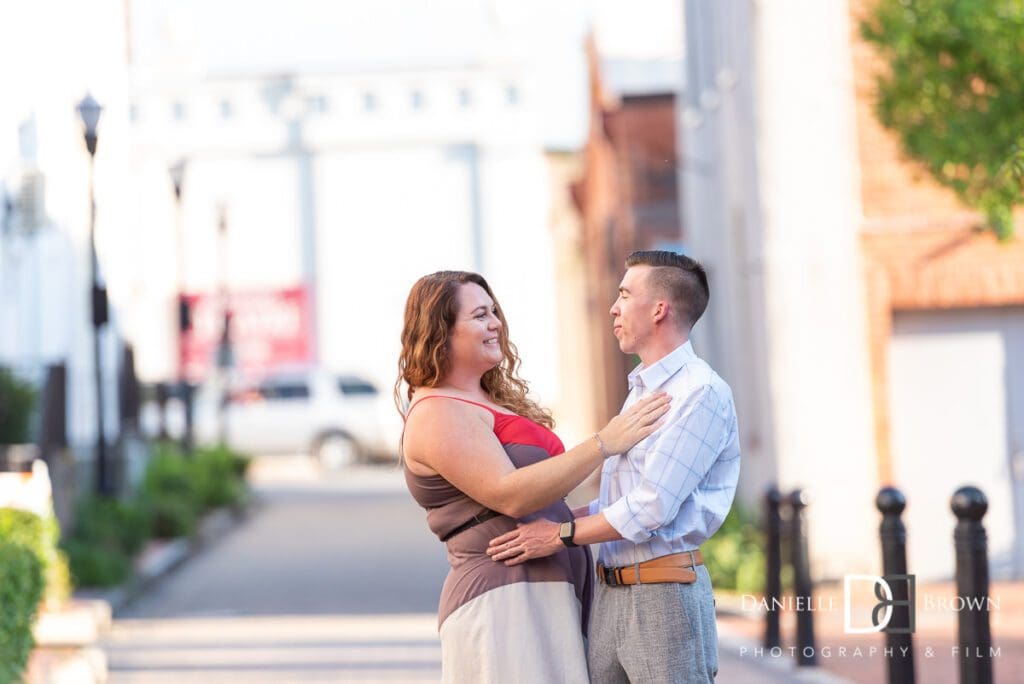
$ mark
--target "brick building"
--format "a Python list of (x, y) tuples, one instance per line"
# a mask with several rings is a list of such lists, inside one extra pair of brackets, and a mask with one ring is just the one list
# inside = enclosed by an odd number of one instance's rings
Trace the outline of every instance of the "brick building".
[(588, 49), (590, 73), (590, 123), (579, 175), (573, 186), (573, 200), (581, 218), (581, 244), (586, 265), (585, 285), (588, 340), (593, 358), (601, 360), (594, 364), (594, 423), (600, 425), (619, 412), (627, 391), (626, 375), (637, 361), (623, 355), (610, 331), (609, 309), (615, 298), (627, 254), (639, 249), (683, 249), (678, 185), (676, 103), (682, 76), (680, 60), (602, 60), (592, 42)]
[(709, 356), (736, 389), (744, 446), (743, 498), (753, 504), (768, 481), (807, 489), (812, 497), (811, 562), (818, 578), (879, 568), (875, 495), (881, 485), (894, 484), (907, 494), (910, 571), (925, 577), (947, 577), (952, 571), (950, 495), (962, 484), (979, 485), (989, 498), (990, 557), (995, 576), (1022, 576), (1024, 561), (1024, 230), (1003, 244), (983, 228), (983, 218), (934, 181), (922, 166), (906, 158), (895, 135), (881, 126), (872, 109), (879, 58), (860, 36), (857, 23), (872, 0), (843, 3), (761, 3), (756, 11), (740, 0), (709, 3), (687, 1), (688, 87), (681, 118), (686, 125), (687, 159), (682, 170), (686, 218), (697, 256), (709, 262), (713, 290), (710, 322), (701, 333)]

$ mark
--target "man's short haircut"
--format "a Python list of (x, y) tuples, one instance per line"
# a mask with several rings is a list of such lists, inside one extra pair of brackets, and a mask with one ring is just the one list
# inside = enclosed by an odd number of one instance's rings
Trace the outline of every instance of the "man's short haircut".
[(698, 321), (706, 309), (710, 295), (707, 277), (704, 267), (697, 261), (687, 256), (668, 251), (653, 250), (649, 251), (635, 251), (627, 257), (625, 265), (627, 269), (634, 266), (644, 265), (652, 267), (648, 281), (655, 289), (668, 298), (672, 307), (683, 314), (690, 329)]

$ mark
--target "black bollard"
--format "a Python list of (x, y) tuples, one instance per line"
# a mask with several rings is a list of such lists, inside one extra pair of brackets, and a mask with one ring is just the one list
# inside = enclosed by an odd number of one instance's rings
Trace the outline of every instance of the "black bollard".
[(975, 487), (966, 486), (957, 490), (951, 499), (951, 507), (958, 520), (954, 533), (956, 568), (957, 596), (964, 602), (964, 608), (958, 612), (959, 630), (960, 682), (964, 684), (991, 684), (993, 677), (991, 657), (991, 638), (989, 618), (989, 581), (986, 532), (981, 521), (987, 510), (988, 504), (984, 493)]
[[(912, 634), (914, 627), (913, 613), (915, 597), (911, 595), (912, 582), (907, 578), (890, 582), (894, 602), (892, 616), (886, 634), (886, 645), (892, 655), (887, 659), (888, 669), (888, 683), (893, 684), (914, 684), (915, 675)], [(880, 490), (876, 499), (876, 506), (883, 516), (880, 528), (882, 552), (883, 574), (888, 577), (901, 575), (907, 577), (906, 544), (906, 529), (900, 517), (906, 506), (906, 498), (897, 488), (887, 487)]]
[(765, 494), (766, 573), (765, 590), (765, 597), (767, 605), (764, 640), (765, 649), (769, 649), (781, 646), (780, 624), (780, 613), (775, 608), (782, 599), (781, 575), (782, 553), (781, 547), (782, 529), (782, 521), (780, 510), (782, 495), (773, 484)]
[(186, 456), (192, 456), (194, 449), (194, 388), (192, 384), (186, 381), (181, 381), (179, 385), (184, 412), (184, 429), (181, 440), (181, 445), (183, 452)]
[[(809, 565), (807, 529), (804, 511), (808, 504), (807, 496), (800, 489), (796, 489), (789, 495), (789, 501), (792, 511), (790, 538), (794, 579), (794, 594), (798, 604), (796, 615), (797, 666), (816, 666), (816, 651), (813, 624), (813, 613), (810, 609), (812, 605), (812, 588)], [(804, 602), (803, 608), (799, 610), (799, 602)]]
[(166, 412), (167, 404), (170, 394), (170, 389), (168, 385), (164, 383), (157, 383), (155, 386), (155, 398), (159, 411), (160, 421), (159, 428), (158, 439), (164, 441), (169, 440), (169, 434), (167, 429)]

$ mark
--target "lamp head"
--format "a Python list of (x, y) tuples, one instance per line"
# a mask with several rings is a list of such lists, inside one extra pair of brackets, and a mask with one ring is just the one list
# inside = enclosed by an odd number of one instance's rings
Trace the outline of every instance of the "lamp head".
[(97, 137), (97, 128), (102, 109), (98, 102), (94, 99), (89, 92), (76, 107), (83, 124), (83, 131), (88, 150), (91, 156), (95, 154)]
[(181, 197), (184, 177), (186, 166), (186, 161), (183, 159), (179, 159), (168, 168), (174, 188), (176, 198), (180, 201)]

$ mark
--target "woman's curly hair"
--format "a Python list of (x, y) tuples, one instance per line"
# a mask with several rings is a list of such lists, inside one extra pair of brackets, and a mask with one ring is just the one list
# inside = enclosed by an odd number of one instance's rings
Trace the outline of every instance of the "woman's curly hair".
[[(485, 290), (495, 303), (496, 315), (502, 324), (499, 333), (499, 343), (503, 357), (501, 362), (482, 376), (481, 387), (492, 402), (549, 428), (554, 428), (554, 422), (550, 412), (528, 398), (528, 383), (518, 376), (520, 362), (516, 346), (509, 340), (508, 327), (503, 312), (486, 280), (476, 273), (461, 271), (440, 271), (422, 277), (413, 285), (406, 303), (401, 341), (402, 347), (398, 365), (399, 371), (394, 391), (395, 402), (401, 413), (417, 387), (437, 387), (450, 371), (449, 336), (458, 314), (458, 291), (460, 286), (467, 283), (475, 283)], [(402, 400), (402, 383), (407, 384), (406, 401)]]

